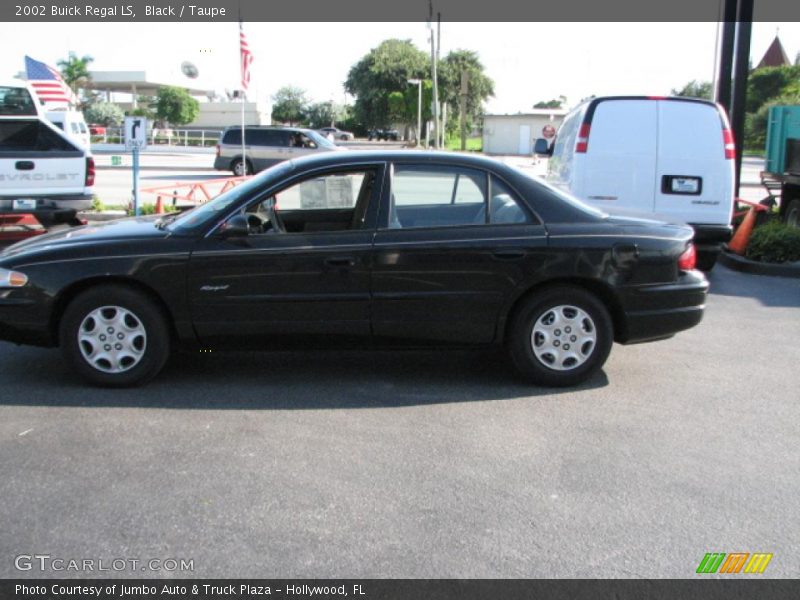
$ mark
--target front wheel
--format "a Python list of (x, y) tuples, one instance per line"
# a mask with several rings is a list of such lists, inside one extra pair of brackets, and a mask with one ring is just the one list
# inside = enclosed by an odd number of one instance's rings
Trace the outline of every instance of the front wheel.
[(550, 288), (532, 296), (521, 306), (512, 319), (508, 339), (508, 350), (517, 369), (528, 379), (537, 384), (558, 387), (575, 385), (585, 380), (602, 367), (608, 356), (613, 340), (613, 324), (607, 309), (595, 295), (576, 287), (560, 286)]
[(170, 343), (168, 323), (162, 311), (144, 294), (134, 289), (117, 285), (104, 285), (92, 288), (80, 294), (68, 305), (60, 324), (59, 338), (62, 351), (65, 357), (78, 374), (92, 384), (109, 387), (124, 387), (140, 385), (155, 377), (164, 365), (169, 355)]

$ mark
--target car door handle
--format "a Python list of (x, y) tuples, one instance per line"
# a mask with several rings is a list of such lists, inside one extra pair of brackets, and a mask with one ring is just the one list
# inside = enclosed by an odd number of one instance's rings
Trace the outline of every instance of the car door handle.
[(356, 259), (353, 257), (349, 257), (345, 256), (343, 257), (331, 257), (324, 260), (325, 264), (329, 266), (342, 267), (353, 267), (356, 263)]
[(22, 161), (17, 161), (15, 164), (15, 169), (20, 170), (27, 171), (35, 169), (35, 162), (27, 160)]
[(492, 254), (494, 258), (501, 260), (518, 260), (523, 258), (527, 255), (524, 251), (518, 250), (509, 250), (505, 251), (494, 251)]

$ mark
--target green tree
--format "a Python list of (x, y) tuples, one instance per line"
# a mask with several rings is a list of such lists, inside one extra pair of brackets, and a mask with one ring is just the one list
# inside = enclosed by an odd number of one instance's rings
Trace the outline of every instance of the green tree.
[(452, 51), (442, 60), (438, 70), (439, 75), (440, 99), (448, 104), (448, 114), (453, 117), (448, 119), (448, 130), (453, 131), (458, 130), (459, 100), (461, 89), (461, 72), (467, 72), (468, 84), (466, 102), (466, 119), (468, 131), (472, 129), (480, 120), (484, 111), (484, 104), (486, 100), (494, 95), (494, 81), (486, 75), (485, 69), (476, 52), (464, 49), (458, 49)]
[(186, 89), (172, 86), (163, 86), (158, 89), (156, 100), (156, 117), (160, 120), (172, 125), (186, 125), (196, 119), (200, 109), (198, 101), (190, 95)]
[(416, 101), (411, 112), (409, 103), (404, 101), (401, 105), (397, 96), (393, 96), (391, 109), (389, 97), (394, 92), (399, 93), (404, 99), (408, 97), (409, 88), (413, 87), (413, 94), (417, 92), (416, 86), (410, 86), (408, 79), (424, 79), (431, 69), (427, 54), (414, 46), (410, 40), (389, 39), (374, 48), (351, 67), (345, 82), (345, 90), (356, 97), (354, 108), (355, 119), (367, 127), (386, 127), (405, 113), (405, 118), (399, 119), (407, 124), (416, 122)]
[(293, 125), (303, 120), (309, 104), (304, 90), (298, 87), (290, 86), (284, 86), (277, 91), (273, 98), (272, 118), (277, 121)]
[(692, 80), (680, 89), (672, 89), (670, 94), (674, 96), (698, 98), (705, 99), (712, 99), (712, 84), (709, 82), (699, 82), (696, 80)]
[(85, 119), (89, 123), (112, 127), (121, 125), (125, 116), (123, 110), (116, 104), (105, 102), (98, 102), (91, 105), (85, 109)]
[(68, 59), (56, 61), (62, 77), (64, 81), (77, 96), (81, 89), (91, 82), (91, 77), (88, 70), (88, 65), (94, 60), (92, 56), (85, 55), (79, 58), (75, 52), (69, 52)]
[(764, 104), (781, 95), (791, 92), (792, 86), (797, 86), (800, 79), (800, 66), (781, 66), (779, 67), (765, 67), (754, 71), (749, 74), (747, 90), (746, 109), (749, 113), (758, 111)]
[(558, 99), (552, 99), (548, 101), (540, 101), (534, 104), (533, 107), (535, 109), (562, 109), (567, 100), (565, 96), (561, 95)]
[(342, 105), (331, 102), (318, 102), (309, 105), (303, 112), (304, 114), (303, 123), (312, 128), (319, 128), (329, 126), (333, 123), (335, 124), (339, 123), (347, 118), (347, 107)]

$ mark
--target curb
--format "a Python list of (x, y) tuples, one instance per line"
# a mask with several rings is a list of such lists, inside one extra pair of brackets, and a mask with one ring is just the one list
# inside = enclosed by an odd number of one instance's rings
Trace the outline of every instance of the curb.
[(764, 263), (750, 260), (727, 251), (720, 252), (718, 259), (720, 263), (731, 269), (750, 274), (800, 278), (800, 262), (786, 263)]

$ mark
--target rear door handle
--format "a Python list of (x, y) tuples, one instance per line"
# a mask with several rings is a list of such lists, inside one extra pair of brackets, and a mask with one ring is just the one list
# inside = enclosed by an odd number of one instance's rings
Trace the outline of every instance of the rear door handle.
[(500, 260), (518, 260), (524, 258), (526, 254), (524, 251), (518, 250), (513, 250), (501, 251), (499, 250), (492, 253), (493, 257)]
[(15, 168), (18, 170), (22, 170), (27, 171), (35, 169), (35, 162), (27, 160), (22, 161), (17, 161), (15, 164)]
[(331, 257), (324, 260), (325, 264), (329, 266), (342, 267), (351, 267), (355, 265), (356, 261), (354, 257), (348, 257)]

